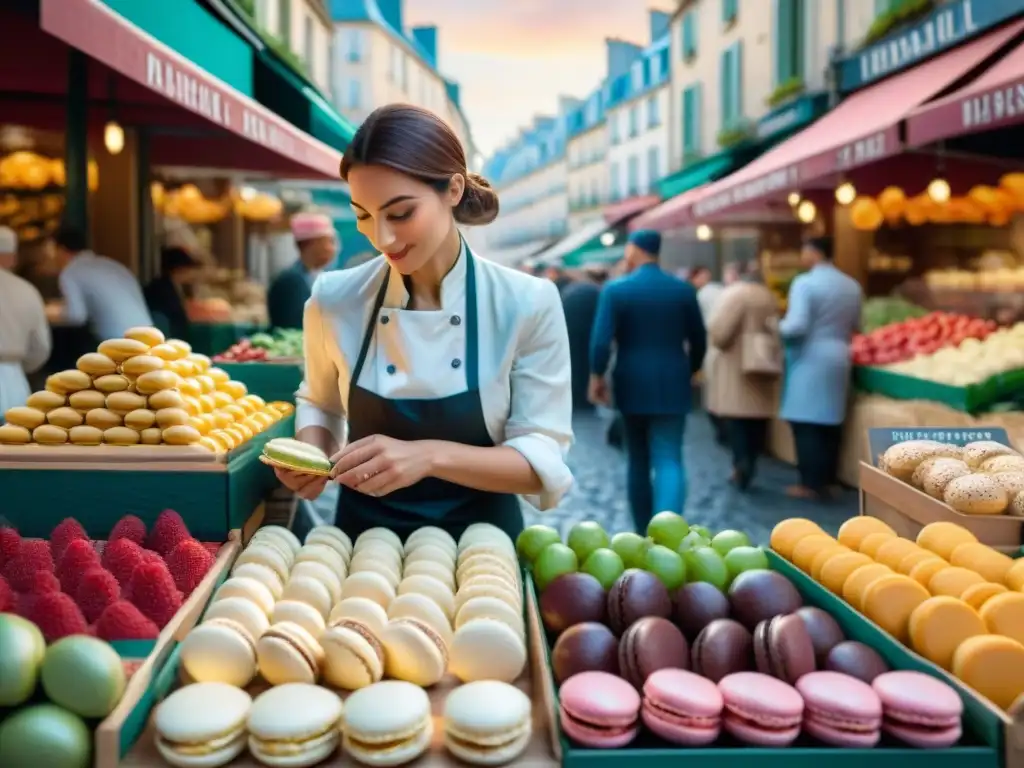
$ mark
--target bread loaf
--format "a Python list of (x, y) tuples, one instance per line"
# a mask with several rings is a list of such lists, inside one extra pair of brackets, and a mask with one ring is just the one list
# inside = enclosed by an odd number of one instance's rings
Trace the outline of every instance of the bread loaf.
[(98, 352), (105, 355), (117, 363), (121, 363), (132, 357), (145, 354), (149, 349), (149, 345), (134, 339), (122, 338), (120, 339), (112, 339), (101, 342), (98, 348)]
[(1003, 487), (990, 476), (976, 473), (954, 479), (945, 488), (944, 501), (957, 512), (969, 515), (997, 515), (1006, 512), (1009, 502), (1009, 496)]
[(32, 441), (32, 433), (25, 427), (11, 423), (0, 424), (0, 444), (9, 445), (21, 445), (26, 444)]
[(15, 406), (7, 410), (4, 415), (6, 423), (26, 428), (28, 430), (32, 430), (46, 422), (46, 413), (36, 408), (24, 406)]
[(94, 352), (96, 353), (87, 353), (78, 358), (76, 365), (77, 369), (91, 376), (98, 376), (115, 373), (117, 366), (114, 360), (102, 353)]

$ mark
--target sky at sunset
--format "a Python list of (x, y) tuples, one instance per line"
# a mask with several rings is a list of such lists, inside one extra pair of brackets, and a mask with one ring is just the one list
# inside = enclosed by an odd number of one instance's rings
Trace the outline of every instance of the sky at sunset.
[(440, 68), (445, 75), (460, 82), (463, 107), (467, 113), (478, 148), (486, 156), (514, 136), (537, 113), (554, 114), (559, 94), (584, 97), (596, 87), (605, 73), (604, 37), (615, 36), (645, 45), (649, 40), (648, 8), (671, 10), (674, 4), (671, 0), (405, 0), (405, 27), (428, 24), (438, 25)]

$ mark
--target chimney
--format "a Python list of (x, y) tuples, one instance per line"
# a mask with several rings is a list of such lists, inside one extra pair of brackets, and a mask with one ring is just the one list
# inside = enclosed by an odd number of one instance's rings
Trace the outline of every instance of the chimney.
[(437, 66), (437, 51), (438, 31), (436, 26), (424, 26), (412, 28), (411, 33), (413, 38), (426, 53), (430, 62), (436, 70)]
[(385, 21), (398, 32), (403, 33), (403, 0), (376, 0), (377, 5)]
[(638, 58), (642, 51), (641, 46), (614, 38), (606, 38), (607, 75), (610, 80), (628, 72), (633, 62)]
[(649, 9), (650, 42), (653, 43), (658, 41), (668, 33), (669, 29), (670, 14), (654, 9)]

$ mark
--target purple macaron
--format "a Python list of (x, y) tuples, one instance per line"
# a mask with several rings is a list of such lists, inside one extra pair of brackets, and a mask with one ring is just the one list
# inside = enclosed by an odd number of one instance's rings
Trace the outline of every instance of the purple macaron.
[(913, 671), (893, 671), (876, 676), (871, 685), (881, 701), (884, 715), (883, 726), (885, 732), (912, 746), (922, 748), (948, 748), (959, 741), (962, 731), (963, 702), (955, 689), (930, 675)]
[(720, 734), (723, 703), (722, 694), (714, 683), (689, 671), (678, 669), (661, 669), (648, 676), (643, 687), (643, 701), (641, 714), (644, 725), (653, 733), (672, 743), (687, 746), (702, 746), (714, 742)]
[(824, 743), (835, 746), (853, 749), (864, 749), (874, 747), (880, 739), (882, 722), (882, 702), (870, 685), (856, 678), (841, 673), (829, 671), (815, 671), (804, 675), (797, 681), (796, 688), (803, 698), (805, 706), (803, 729), (806, 733)]
[(724, 702), (723, 726), (728, 733), (745, 744), (769, 747), (784, 747), (796, 740), (800, 733), (804, 709), (803, 699), (794, 687), (782, 681), (764, 674), (755, 672), (738, 672), (725, 677), (717, 683)]

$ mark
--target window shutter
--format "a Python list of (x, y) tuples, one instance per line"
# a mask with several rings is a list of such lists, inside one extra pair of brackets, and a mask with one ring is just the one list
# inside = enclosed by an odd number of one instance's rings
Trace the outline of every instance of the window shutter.
[(691, 150), (695, 152), (700, 152), (702, 147), (702, 83), (697, 83), (691, 89), (691, 117), (692, 143)]
[(738, 41), (733, 45), (732, 67), (731, 74), (733, 79), (733, 83), (731, 89), (731, 93), (733, 100), (732, 115), (732, 119), (734, 123), (738, 122), (742, 117), (744, 111), (743, 107), (742, 46), (742, 41)]
[(775, 75), (776, 85), (781, 85), (793, 77), (792, 66), (794, 41), (793, 37), (794, 23), (794, 13), (793, 0), (775, 0), (777, 11), (775, 27), (776, 34), (775, 47)]
[(732, 48), (728, 48), (721, 54), (720, 69), (720, 83), (721, 127), (724, 131), (729, 128), (731, 124), (732, 116), (731, 110), (732, 106), (732, 100), (731, 89), (733, 81), (731, 72), (732, 68)]

